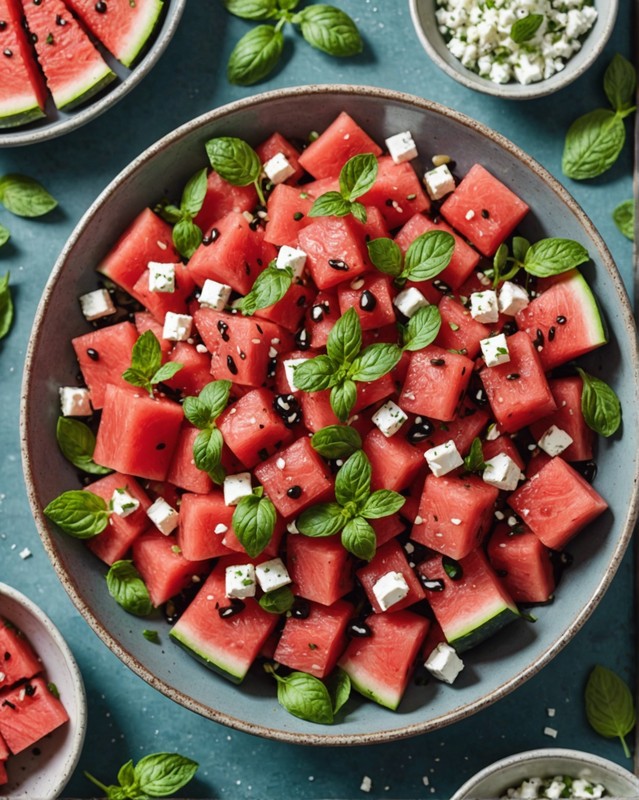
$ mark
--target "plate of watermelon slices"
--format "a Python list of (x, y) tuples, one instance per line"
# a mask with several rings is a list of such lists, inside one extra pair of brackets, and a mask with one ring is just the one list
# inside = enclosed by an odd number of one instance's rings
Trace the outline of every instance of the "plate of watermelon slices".
[(0, 146), (12, 146), (32, 143), (64, 134), (98, 116), (131, 90), (152, 68), (172, 38), (184, 10), (185, 0), (106, 0), (97, 3), (92, 0), (0, 0)]
[[(22, 411), (23, 460), (30, 502), (43, 542), (68, 593), (98, 635), (136, 673), (175, 701), (220, 723), (279, 740), (316, 744), (373, 744), (452, 724), (495, 701), (541, 669), (582, 626), (609, 585), (629, 541), (637, 511), (637, 351), (633, 317), (619, 273), (596, 229), (563, 187), (512, 143), (462, 114), (408, 95), (368, 87), (312, 86), (266, 93), (215, 110), (186, 124), (145, 151), (98, 198), (71, 236), (48, 282), (37, 314), (26, 362)], [(75, 448), (55, 432), (75, 428)]]

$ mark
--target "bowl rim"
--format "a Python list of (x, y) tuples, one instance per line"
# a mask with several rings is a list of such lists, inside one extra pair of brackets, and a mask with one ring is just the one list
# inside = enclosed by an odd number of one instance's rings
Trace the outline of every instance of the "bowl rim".
[(60, 652), (70, 673), (76, 697), (77, 710), (74, 719), (74, 730), (70, 744), (70, 757), (66, 761), (64, 767), (68, 772), (52, 786), (48, 787), (52, 792), (51, 796), (57, 797), (69, 782), (81, 756), (86, 735), (88, 714), (86, 690), (80, 669), (69, 646), (57, 627), (45, 612), (31, 599), (16, 589), (4, 582), (0, 582), (0, 597), (4, 596), (15, 602), (41, 623)]
[(625, 287), (607, 246), (590, 219), (568, 192), (546, 169), (503, 135), (462, 113), (429, 100), (398, 91), (362, 85), (315, 84), (274, 90), (238, 100), (209, 111), (183, 124), (148, 147), (115, 177), (90, 206), (75, 227), (59, 256), (46, 284), (36, 312), (25, 358), (20, 405), (20, 432), (23, 469), (27, 493), (33, 516), (44, 547), (62, 584), (76, 607), (103, 643), (135, 673), (166, 696), (200, 715), (241, 731), (289, 743), (334, 746), (370, 744), (397, 740), (440, 728), (478, 712), (515, 689), (539, 671), (573, 638), (590, 616), (610, 584), (630, 540), (639, 509), (639, 460), (635, 464), (635, 476), (630, 503), (619, 523), (621, 532), (610, 563), (592, 595), (568, 628), (561, 633), (535, 662), (482, 697), (427, 721), (392, 727), (370, 733), (302, 733), (272, 728), (234, 717), (195, 700), (157, 677), (118, 642), (100, 622), (83, 598), (76, 582), (67, 572), (36, 495), (34, 475), (35, 466), (28, 448), (30, 422), (27, 412), (27, 399), (31, 390), (32, 363), (50, 299), (68, 256), (111, 194), (119, 189), (159, 153), (179, 141), (182, 137), (232, 113), (257, 107), (281, 99), (294, 100), (302, 96), (340, 95), (346, 103), (349, 96), (355, 95), (403, 104), (447, 118), (486, 137), (501, 147), (540, 177), (577, 218), (587, 235), (597, 243), (598, 253), (620, 300), (620, 320), (630, 339), (629, 357), (639, 400), (639, 359), (634, 318)]
[(66, 115), (57, 120), (50, 121), (46, 118), (35, 122), (32, 126), (0, 129), (0, 148), (29, 145), (53, 139), (76, 130), (99, 116), (122, 99), (127, 94), (149, 73), (163, 54), (174, 35), (186, 6), (186, 0), (171, 0), (163, 14), (163, 19), (159, 22), (158, 31), (152, 37), (152, 42), (139, 62), (130, 68), (120, 67), (126, 74), (108, 90), (96, 100), (89, 100), (86, 105), (81, 105), (78, 111), (61, 112)]
[[(422, 46), (434, 63), (450, 77), (470, 89), (504, 99), (515, 100), (528, 100), (550, 95), (564, 88), (585, 73), (592, 65), (603, 51), (613, 31), (618, 13), (618, 0), (609, 0), (608, 9), (604, 22), (603, 31), (592, 47), (588, 49), (588, 55), (579, 68), (573, 70), (569, 68), (570, 59), (565, 69), (546, 79), (526, 85), (515, 82), (500, 84), (481, 77), (462, 65), (458, 58), (451, 63), (444, 59), (433, 44), (422, 23), (418, 7), (423, 4), (424, 0), (409, 0), (410, 15), (418, 38)], [(435, 35), (440, 36), (438, 28), (434, 26)], [(438, 0), (430, 0), (434, 5)]]
[(629, 782), (634, 784), (639, 794), (639, 778), (624, 767), (603, 757), (583, 751), (566, 748), (540, 748), (532, 750), (519, 752), (503, 758), (490, 764), (469, 778), (452, 796), (450, 800), (482, 800), (474, 796), (469, 795), (484, 779), (497, 773), (503, 769), (529, 763), (531, 767), (539, 762), (543, 762), (549, 759), (564, 759), (573, 762), (575, 766), (595, 766)]

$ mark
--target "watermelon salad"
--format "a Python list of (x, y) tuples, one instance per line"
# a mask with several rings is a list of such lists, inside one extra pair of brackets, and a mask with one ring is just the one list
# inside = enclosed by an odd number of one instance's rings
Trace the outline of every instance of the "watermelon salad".
[(87, 101), (118, 78), (108, 60), (115, 59), (129, 69), (143, 52), (161, 16), (163, 8), (162, 0), (39, 0), (0, 0), (0, 128), (20, 126), (47, 116), (46, 104), (49, 96), (57, 109), (68, 111)]
[(18, 754), (36, 745), (38, 741), (67, 722), (69, 717), (61, 702), (55, 685), (47, 682), (43, 672), (43, 665), (25, 636), (8, 620), (0, 618), (0, 785), (8, 784), (11, 767), (10, 756)]
[[(480, 163), (460, 176), (451, 155), (432, 154), (406, 130), (385, 140), (385, 151), (344, 111), (324, 132), (297, 143), (276, 132), (254, 149), (240, 138), (220, 137), (205, 144), (210, 164), (188, 180), (181, 197), (141, 211), (98, 265), (100, 287), (79, 298), (92, 329), (72, 340), (83, 385), (62, 387), (57, 434), (62, 453), (83, 472), (84, 489), (72, 488), (49, 503), (44, 514), (89, 547), (106, 565), (108, 591), (129, 612), (145, 616), (163, 608), (173, 641), (211, 668), (239, 684), (256, 661), (275, 679), (279, 701), (293, 714), (317, 722), (331, 722), (352, 688), (383, 706), (396, 710), (413, 675), (453, 682), (464, 667), (461, 655), (508, 624), (530, 624), (520, 607), (551, 602), (567, 544), (608, 507), (593, 485), (595, 434), (612, 435), (620, 424), (620, 405), (613, 390), (574, 361), (607, 342), (594, 294), (578, 269), (589, 257), (580, 243), (555, 237), (531, 243), (517, 232), (529, 209), (525, 202)], [(428, 155), (433, 163), (425, 174), (414, 167)]]

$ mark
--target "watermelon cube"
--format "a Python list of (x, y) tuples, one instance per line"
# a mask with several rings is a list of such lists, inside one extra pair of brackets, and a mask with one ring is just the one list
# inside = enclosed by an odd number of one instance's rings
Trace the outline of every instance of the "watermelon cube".
[[(392, 539), (378, 549), (372, 560), (365, 566), (356, 571), (356, 575), (362, 586), (375, 613), (395, 613), (423, 599), (425, 595), (423, 588), (409, 564), (402, 546), (396, 540)], [(408, 587), (408, 592), (404, 598), (385, 609), (381, 607), (373, 588), (378, 581), (385, 575), (392, 572), (401, 573)]]
[(544, 603), (551, 599), (555, 587), (555, 583), (550, 551), (535, 534), (527, 529), (520, 533), (513, 534), (507, 525), (500, 524), (495, 529), (488, 542), (487, 553), (492, 566), (503, 582), (506, 589), (516, 603)]
[(456, 350), (463, 351), (470, 359), (475, 359), (480, 352), (480, 340), (487, 338), (491, 332), (490, 328), (472, 318), (469, 310), (456, 300), (448, 295), (443, 297), (438, 306), (442, 321), (440, 330), (435, 341), (436, 345), (447, 350)]
[(299, 164), (299, 159), (300, 153), (282, 134), (276, 131), (267, 139), (256, 147), (255, 149), (263, 165), (275, 156), (281, 153), (295, 170), (287, 182), (293, 184), (298, 182), (304, 176), (304, 171)]
[(265, 232), (265, 241), (279, 246), (284, 245), (294, 246), (297, 242), (300, 231), (314, 220), (308, 214), (313, 204), (313, 200), (306, 187), (295, 187), (284, 184), (280, 184), (275, 187), (268, 200), (267, 210), (268, 216)]
[(342, 316), (350, 308), (354, 308), (359, 318), (362, 330), (376, 330), (383, 326), (395, 323), (395, 315), (390, 288), (390, 280), (385, 276), (379, 273), (371, 273), (355, 279), (349, 282), (340, 284), (338, 288), (338, 301)]
[(408, 161), (396, 165), (390, 156), (383, 156), (378, 159), (378, 172), (374, 185), (358, 200), (367, 206), (374, 206), (380, 211), (389, 229), (395, 229), (403, 225), (416, 214), (430, 209), (430, 201), (412, 165)]
[(484, 461), (488, 461), (497, 455), (501, 453), (506, 455), (513, 460), (520, 470), (524, 471), (525, 467), (525, 463), (520, 454), (516, 444), (510, 436), (506, 435), (500, 435), (495, 439), (482, 442), (482, 449)]
[(59, 699), (52, 694), (44, 680), (38, 676), (26, 683), (0, 692), (0, 732), (11, 752), (16, 755), (31, 746), (69, 720), (68, 715)]
[[(324, 390), (320, 392), (302, 393), (300, 399), (303, 412), (304, 422), (309, 431), (315, 432), (326, 426), (338, 424), (339, 420), (335, 414), (330, 403), (330, 390)], [(396, 392), (396, 387), (392, 375), (389, 373), (374, 381), (367, 383), (357, 383), (357, 397), (353, 410), (353, 423), (358, 422), (358, 412), (387, 398)], [(372, 427), (372, 422), (368, 428)]]
[(211, 237), (212, 229), (217, 222), (231, 213), (240, 213), (254, 209), (258, 200), (256, 191), (253, 184), (241, 187), (232, 185), (225, 181), (216, 171), (211, 171), (207, 178), (207, 187), (204, 201), (200, 210), (194, 219), (195, 224), (199, 226), (205, 236)]
[(530, 429), (533, 436), (537, 442), (549, 428), (553, 425), (564, 431), (572, 438), (573, 442), (560, 454), (565, 461), (583, 461), (592, 459), (595, 439), (595, 433), (585, 422), (581, 407), (581, 402), (583, 383), (580, 377), (569, 377), (550, 380), (549, 385), (557, 407), (556, 411), (545, 417), (531, 424)]
[(164, 382), (169, 387), (180, 391), (187, 395), (198, 395), (203, 388), (211, 381), (210, 366), (210, 356), (207, 352), (202, 353), (197, 350), (195, 345), (191, 344), (187, 341), (177, 341), (169, 354), (168, 360), (183, 365), (174, 377)]
[(399, 400), (400, 407), (406, 411), (445, 422), (454, 419), (458, 407), (463, 399), (474, 368), (474, 362), (465, 356), (457, 353), (449, 353), (446, 349), (431, 345), (423, 349), (412, 353), (407, 374)]
[(368, 520), (375, 532), (377, 548), (379, 548), (405, 531), (406, 527), (399, 514), (395, 514), (375, 520)]
[[(187, 302), (195, 288), (195, 284), (187, 267), (180, 262), (175, 263), (171, 262), (175, 272), (173, 292), (164, 292), (152, 291), (149, 287), (149, 269), (144, 270), (131, 290), (130, 294), (151, 313), (162, 326), (167, 312), (183, 314), (187, 313)], [(166, 261), (161, 263), (170, 263)]]
[(299, 159), (300, 165), (315, 178), (325, 178), (336, 177), (346, 162), (355, 155), (366, 153), (371, 153), (377, 156), (381, 155), (382, 150), (346, 112), (341, 112), (338, 116), (321, 135), (304, 150)]
[(151, 330), (159, 341), (161, 350), (163, 357), (168, 355), (175, 343), (173, 341), (163, 338), (163, 325), (158, 322), (153, 315), (148, 312), (135, 312), (134, 317), (134, 322), (138, 337), (148, 330)]
[(313, 349), (320, 349), (326, 346), (330, 331), (335, 323), (339, 318), (341, 313), (337, 296), (334, 292), (326, 292), (320, 291), (316, 296), (315, 301), (308, 311), (305, 327), (308, 335), (308, 342)]
[(231, 550), (223, 544), (224, 535), (231, 529), (234, 508), (225, 504), (222, 491), (217, 489), (207, 494), (186, 493), (181, 497), (179, 524), (177, 535), (177, 543), (181, 550), (183, 557), (189, 561), (199, 561), (230, 554)]
[(410, 444), (399, 433), (387, 439), (377, 428), (373, 428), (364, 439), (363, 449), (371, 464), (372, 470), (371, 486), (373, 491), (385, 488), (399, 492), (408, 487), (415, 477), (424, 463), (424, 458), (422, 453)]
[(282, 299), (273, 305), (259, 310), (255, 312), (255, 317), (259, 319), (271, 320), (293, 334), (301, 327), (307, 309), (311, 304), (316, 293), (310, 286), (294, 283), (290, 287)]
[(42, 666), (26, 637), (11, 624), (0, 618), (0, 653), (4, 654), (0, 661), (0, 688), (3, 689), (11, 686), (22, 680), (31, 678), (42, 671)]
[[(2, 764), (10, 757), (10, 752), (7, 745), (1, 735), (0, 738), (0, 764)], [(0, 780), (0, 785), (2, 782)]]
[(323, 290), (329, 289), (345, 281), (350, 281), (367, 270), (367, 263), (361, 243), (358, 231), (349, 217), (318, 217), (310, 224), (300, 231), (298, 238), (299, 246), (307, 255), (306, 265), (317, 287)]
[(213, 484), (207, 473), (199, 469), (195, 464), (193, 453), (194, 442), (200, 433), (199, 429), (185, 423), (181, 429), (167, 476), (167, 481), (175, 486), (190, 492), (201, 494), (206, 494), (211, 491)]
[(330, 606), (353, 589), (352, 560), (337, 536), (326, 538), (313, 538), (298, 534), (287, 536), (287, 568), (294, 585), (293, 590), (296, 595), (326, 606)]

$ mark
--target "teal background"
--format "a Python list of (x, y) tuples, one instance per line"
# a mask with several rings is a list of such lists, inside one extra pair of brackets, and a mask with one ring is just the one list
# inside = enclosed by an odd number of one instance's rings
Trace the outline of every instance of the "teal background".
[[(0, 150), (0, 174), (19, 171), (40, 179), (59, 201), (59, 209), (41, 220), (19, 220), (0, 209), (0, 222), (10, 228), (13, 240), (0, 251), (0, 274), (10, 269), (16, 313), (13, 329), (0, 348), (0, 579), (23, 591), (46, 610), (71, 645), (85, 679), (89, 703), (89, 725), (82, 759), (65, 792), (69, 797), (88, 798), (94, 794), (82, 771), (87, 769), (106, 783), (114, 781), (120, 764), (160, 750), (178, 750), (201, 763), (197, 777), (184, 793), (193, 798), (352, 798), (364, 796), (359, 787), (364, 774), (373, 780), (370, 797), (446, 799), (474, 772), (496, 759), (521, 750), (554, 745), (588, 750), (630, 767), (618, 742), (601, 739), (587, 726), (582, 699), (585, 680), (594, 663), (606, 664), (632, 682), (634, 675), (634, 611), (632, 558), (628, 554), (602, 603), (579, 634), (547, 668), (499, 703), (451, 727), (393, 744), (351, 748), (304, 748), (264, 740), (221, 727), (170, 702), (123, 666), (96, 637), (69, 601), (46, 557), (30, 515), (21, 472), (19, 446), (19, 397), (23, 360), (38, 299), (62, 245), (92, 200), (135, 155), (179, 124), (218, 105), (267, 89), (310, 83), (348, 83), (376, 85), (405, 91), (448, 105), (482, 121), (514, 141), (563, 182), (593, 220), (609, 246), (628, 287), (632, 285), (632, 246), (616, 229), (610, 217), (615, 206), (632, 195), (632, 157), (629, 143), (615, 167), (599, 179), (580, 184), (562, 177), (560, 167), (563, 137), (574, 117), (606, 103), (602, 88), (603, 71), (615, 51), (631, 57), (633, 2), (620, 0), (619, 19), (606, 51), (582, 79), (551, 97), (518, 104), (472, 92), (441, 73), (421, 50), (404, 0), (339, 0), (339, 5), (356, 20), (367, 44), (362, 56), (339, 61), (312, 50), (290, 29), (281, 68), (267, 81), (253, 88), (231, 87), (225, 79), (225, 64), (233, 44), (252, 24), (228, 16), (218, 1), (190, 0), (175, 38), (153, 72), (114, 109), (69, 136), (34, 146)], [(556, 741), (542, 732), (547, 724), (559, 730)], [(24, 546), (33, 552), (24, 562), (18, 555)], [(548, 706), (557, 709), (553, 720), (546, 716)]]

